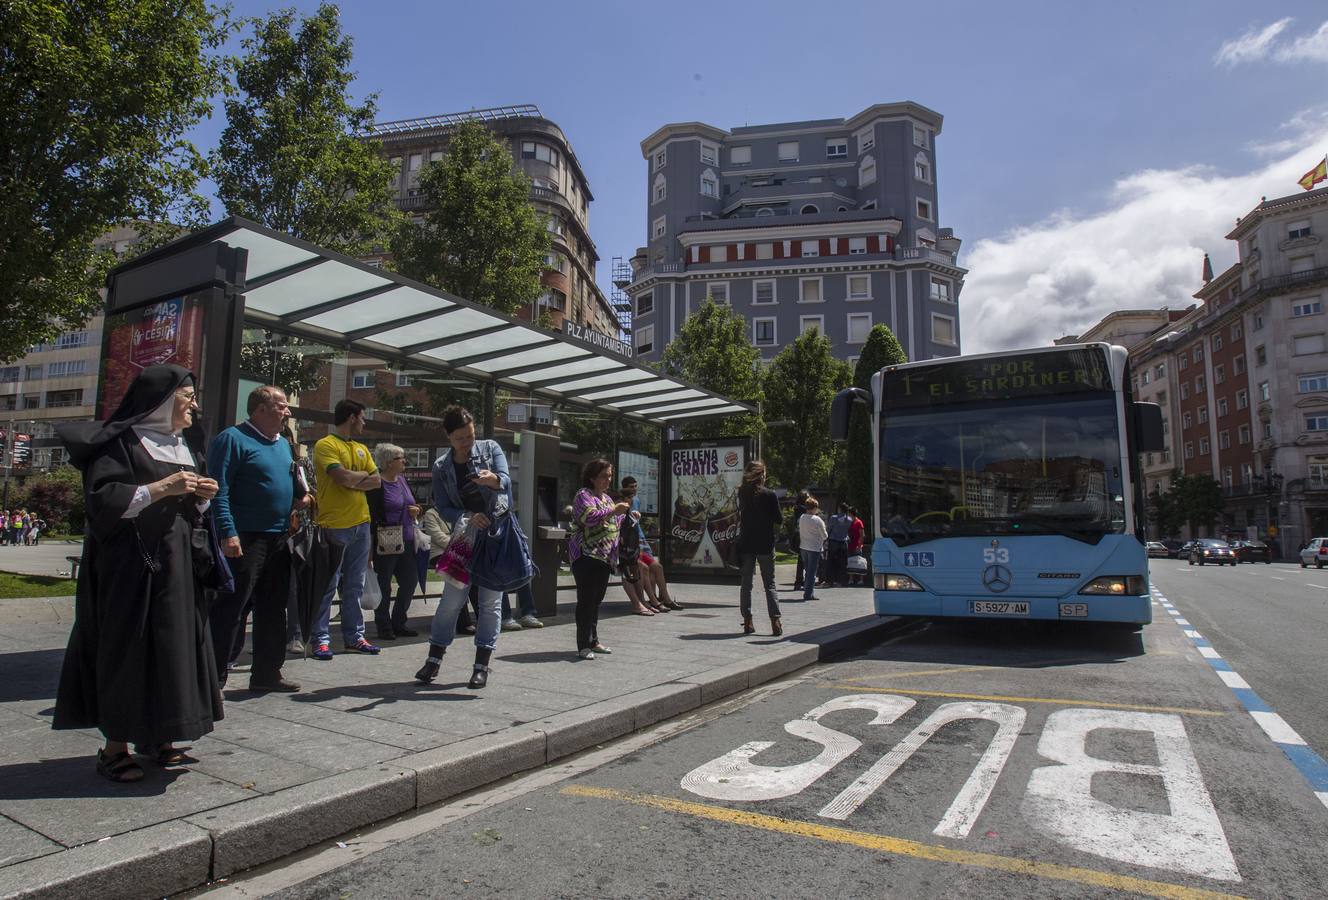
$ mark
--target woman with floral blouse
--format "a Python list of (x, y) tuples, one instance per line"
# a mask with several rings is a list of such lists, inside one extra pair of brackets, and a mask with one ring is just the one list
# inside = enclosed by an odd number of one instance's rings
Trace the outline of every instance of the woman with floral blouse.
[(619, 531), (624, 515), (630, 511), (630, 501), (615, 503), (607, 492), (613, 483), (613, 466), (608, 460), (598, 458), (586, 463), (582, 475), (583, 487), (575, 496), (573, 504), (573, 532), (569, 541), (569, 554), (576, 587), (577, 603), (576, 607), (577, 657), (587, 660), (595, 659), (595, 653), (608, 654), (612, 651), (599, 641), (597, 631), (598, 613), (611, 575), (618, 562)]

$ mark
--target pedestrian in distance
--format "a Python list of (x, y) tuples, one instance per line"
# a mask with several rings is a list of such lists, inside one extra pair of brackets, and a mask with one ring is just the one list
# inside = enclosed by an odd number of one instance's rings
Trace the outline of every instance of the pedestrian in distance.
[(314, 659), (332, 660), (329, 629), (332, 605), (340, 587), (341, 607), (341, 630), (345, 651), (374, 655), (381, 649), (364, 638), (364, 618), (360, 603), (368, 568), (371, 534), (367, 492), (381, 487), (381, 480), (368, 448), (354, 438), (364, 433), (366, 407), (355, 400), (343, 399), (334, 406), (334, 430), (316, 442), (313, 455), (317, 481), (317, 522), (328, 545), (331, 578), (319, 606), (313, 626)]
[(429, 684), (437, 677), (445, 652), (454, 639), (460, 608), (467, 602), (470, 586), (476, 589), (478, 608), (474, 663), (468, 688), (483, 689), (491, 672), (490, 664), (501, 625), (501, 599), (504, 591), (515, 591), (527, 584), (536, 572), (529, 556), (529, 546), (515, 515), (508, 461), (497, 441), (476, 438), (473, 414), (458, 405), (444, 411), (443, 426), (451, 446), (433, 465), (433, 501), (442, 519), (450, 526), (452, 535), (448, 555), (454, 555), (458, 541), (472, 540), (467, 584), (448, 579), (432, 622), (428, 656), (424, 665), (415, 675), (417, 683)]
[(569, 554), (576, 587), (576, 634), (578, 659), (593, 660), (597, 654), (610, 654), (612, 650), (600, 642), (597, 630), (599, 610), (611, 575), (618, 562), (619, 531), (624, 517), (630, 510), (630, 501), (614, 502), (607, 492), (613, 483), (613, 465), (605, 459), (597, 458), (586, 463), (582, 472), (582, 486), (573, 500), (573, 531), (569, 541)]
[(829, 517), (827, 524), (827, 535), (825, 561), (827, 570), (824, 576), (828, 587), (844, 586), (847, 582), (846, 564), (849, 553), (849, 536), (852, 520), (848, 513), (849, 507), (847, 503), (841, 501), (838, 505), (837, 512)]
[(804, 570), (804, 601), (818, 600), (813, 593), (817, 572), (819, 568), (827, 537), (826, 523), (818, 516), (819, 502), (813, 497), (808, 497), (805, 503), (805, 511), (798, 520), (800, 553)]
[(300, 686), (281, 677), (286, 647), (287, 613), (291, 591), (291, 559), (287, 536), (291, 515), (296, 506), (308, 506), (309, 500), (302, 487), (297, 495), (294, 461), (289, 444), (280, 434), (290, 412), (285, 392), (274, 385), (254, 389), (246, 400), (248, 420), (220, 432), (210, 443), (208, 458), (219, 488), (211, 509), (224, 553), (234, 573), (235, 591), (218, 594), (209, 614), (217, 668), (222, 685), (226, 685), (228, 668), (235, 662), (244, 643), (245, 621), (253, 610), (253, 663), (249, 680), (250, 692), (295, 692)]
[[(380, 474), (381, 486), (367, 493), (371, 519), (371, 554), (374, 572), (382, 599), (374, 614), (377, 639), (381, 641), (415, 636), (419, 633), (408, 626), (409, 609), (418, 581), (415, 553), (415, 521), (421, 511), (404, 476), (406, 457), (403, 447), (390, 443), (380, 443), (373, 449), (374, 460)], [(395, 599), (390, 588), (393, 577), (398, 584)]]
[(107, 420), (56, 426), (72, 464), (82, 472), (87, 526), (76, 593), (75, 618), (61, 672), (53, 724), (56, 729), (99, 728), (106, 742), (97, 755), (96, 771), (114, 783), (141, 781), (145, 773), (127, 746), (164, 768), (193, 761), (176, 742), (201, 738), (224, 716), (208, 620), (206, 588), (220, 586), (226, 564), (211, 552), (216, 538), (207, 521), (207, 507), (218, 491), (217, 482), (206, 476), (195, 379), (190, 371), (170, 364), (146, 367), (129, 386), (122, 401)]
[[(863, 555), (864, 547), (865, 525), (859, 516), (857, 508), (850, 506), (848, 512), (850, 519), (848, 549), (850, 558)], [(855, 586), (865, 586), (867, 576), (865, 571), (849, 571), (849, 584)]]
[(773, 635), (780, 636), (783, 632), (781, 613), (776, 596), (774, 566), (774, 547), (776, 536), (783, 522), (778, 501), (773, 491), (766, 487), (767, 468), (762, 460), (753, 460), (745, 467), (742, 484), (738, 490), (739, 532), (737, 543), (740, 563), (740, 607), (743, 633), (749, 635), (755, 632), (751, 611), (751, 600), (754, 571), (759, 565)]
[(661, 561), (654, 555), (642, 522), (641, 515), (642, 509), (638, 491), (638, 480), (630, 475), (621, 479), (623, 498), (631, 502), (631, 514), (640, 542), (640, 564), (642, 591), (654, 611), (679, 610), (685, 608), (672, 597), (669, 588)]
[[(803, 489), (796, 494), (793, 506), (793, 514), (790, 524), (789, 542), (797, 550), (800, 546), (800, 537), (799, 524), (802, 516), (806, 511), (806, 502), (811, 496), (807, 490)], [(797, 557), (793, 590), (802, 590), (804, 582), (804, 563), (799, 549)]]

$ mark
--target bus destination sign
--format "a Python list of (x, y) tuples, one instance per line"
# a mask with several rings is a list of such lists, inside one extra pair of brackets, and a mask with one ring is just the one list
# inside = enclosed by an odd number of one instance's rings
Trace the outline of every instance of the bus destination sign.
[(1017, 355), (1001, 359), (977, 359), (960, 362), (939, 360), (933, 365), (906, 368), (884, 373), (882, 389), (882, 410), (912, 409), (940, 404), (998, 401), (1112, 390), (1112, 382), (1106, 354), (1101, 348), (1078, 348)]

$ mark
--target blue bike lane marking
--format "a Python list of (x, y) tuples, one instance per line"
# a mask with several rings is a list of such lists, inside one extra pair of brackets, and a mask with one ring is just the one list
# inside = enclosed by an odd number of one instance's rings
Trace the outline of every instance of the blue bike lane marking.
[(1281, 750), (1307, 780), (1321, 802), (1328, 808), (1328, 763), (1266, 702), (1251, 687), (1199, 632), (1192, 627), (1179, 611), (1155, 586), (1151, 593), (1172, 618), (1220, 678), (1231, 690), (1256, 723)]

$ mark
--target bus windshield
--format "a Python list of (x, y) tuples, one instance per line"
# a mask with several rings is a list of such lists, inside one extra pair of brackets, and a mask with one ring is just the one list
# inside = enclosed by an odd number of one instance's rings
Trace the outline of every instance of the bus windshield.
[(881, 454), (881, 532), (901, 546), (948, 536), (1057, 534), (1094, 544), (1105, 534), (1123, 532), (1126, 526), (1116, 399), (1111, 392), (1086, 392), (1059, 397), (997, 403), (939, 406), (882, 415)]

